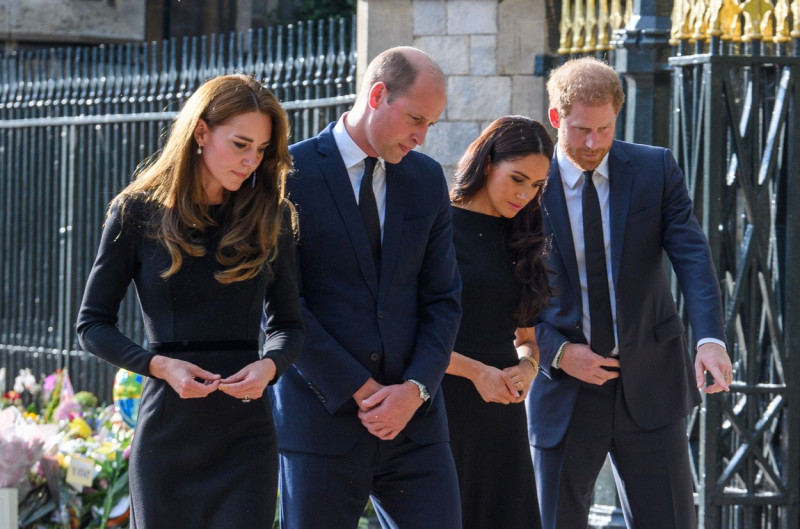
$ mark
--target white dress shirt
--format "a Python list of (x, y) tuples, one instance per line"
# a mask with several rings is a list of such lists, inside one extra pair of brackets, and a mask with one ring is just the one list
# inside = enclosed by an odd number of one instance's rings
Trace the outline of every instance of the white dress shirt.
[[(585, 256), (582, 202), (582, 190), (584, 182), (583, 170), (574, 165), (557, 146), (556, 151), (556, 157), (568, 210), (578, 268), (582, 299), (583, 313), (582, 317), (583, 329), (587, 342), (590, 343), (591, 329)], [(609, 197), (610, 193), (608, 153), (594, 171), (593, 181), (596, 188), (601, 210), (607, 277), (614, 328), (615, 346), (609, 356), (618, 356), (618, 338), (616, 316), (615, 292), (612, 273), (611, 260), (609, 206)]]
[[(361, 183), (364, 172), (364, 161), (367, 155), (353, 140), (345, 128), (344, 121), (346, 114), (344, 114), (335, 125), (332, 132), (335, 141), (348, 173), (357, 204), (358, 202)], [(373, 190), (378, 210), (382, 238), (384, 226), (386, 203), (386, 178), (385, 161), (379, 157), (373, 172)]]
[[(573, 239), (581, 289), (583, 312), (582, 317), (583, 331), (588, 344), (590, 343), (591, 325), (589, 310), (585, 256), (582, 203), (582, 188), (584, 181), (583, 170), (574, 165), (556, 144), (556, 158), (566, 201)], [(610, 181), (611, 176), (609, 170), (608, 153), (593, 172), (593, 182), (596, 187), (601, 210), (606, 264), (615, 338), (615, 346), (609, 356), (619, 356), (619, 344), (616, 313), (616, 298), (611, 264), (610, 229), (609, 209)], [(724, 342), (713, 338), (703, 338), (697, 341), (697, 347), (707, 342), (716, 343), (724, 348)], [(553, 368), (558, 357), (553, 359)]]

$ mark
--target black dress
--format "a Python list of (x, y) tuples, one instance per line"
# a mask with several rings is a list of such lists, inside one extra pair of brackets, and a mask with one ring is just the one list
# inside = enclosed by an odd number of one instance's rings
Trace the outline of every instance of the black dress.
[[(442, 383), (450, 431), (450, 442), (456, 464), (460, 486), (464, 529), (532, 529), (541, 527), (532, 460), (528, 440), (526, 412), (523, 403), (505, 405), (485, 402), (469, 379), (447, 374)], [(509, 220), (453, 207), (454, 243), (463, 286), (462, 297), (463, 316), (453, 351), (500, 369), (516, 365), (519, 361), (514, 344), (515, 330), (520, 326), (512, 314), (520, 301), (521, 289), (513, 274), (513, 260), (505, 248), (505, 233)]]
[[(213, 227), (198, 235), (206, 245), (206, 256), (198, 258), (185, 257), (180, 271), (166, 280), (159, 276), (171, 262), (165, 247), (147, 232), (147, 219), (156, 216), (155, 206), (130, 198), (121, 217), (119, 206), (112, 207), (89, 279), (76, 325), (83, 347), (111, 363), (147, 376), (150, 359), (157, 353), (186, 360), (225, 378), (259, 358), (258, 341), (262, 316), (266, 311), (267, 337), (260, 356), (273, 358), (279, 374), (288, 368), (302, 344), (303, 328), (299, 311), (292, 231), (284, 229), (279, 241), (279, 252), (269, 276), (266, 271), (250, 280), (224, 285), (214, 280), (213, 273), (221, 268), (214, 255), (222, 230)], [(246, 404), (217, 390), (205, 398), (183, 399), (162, 379), (146, 378), (130, 457), (131, 525), (132, 529), (250, 527), (272, 528), (276, 501), (278, 464), (275, 431), (267, 394)], [(150, 350), (144, 349), (119, 332), (116, 326), (119, 305), (131, 280), (136, 284)], [(224, 206), (212, 206), (211, 214), (220, 226), (227, 216)]]

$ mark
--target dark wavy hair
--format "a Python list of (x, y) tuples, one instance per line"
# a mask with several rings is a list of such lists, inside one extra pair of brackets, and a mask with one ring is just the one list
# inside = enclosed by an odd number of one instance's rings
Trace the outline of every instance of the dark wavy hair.
[[(551, 160), (553, 153), (553, 141), (542, 124), (530, 118), (522, 116), (505, 116), (491, 123), (467, 149), (456, 167), (450, 197), (454, 204), (468, 204), (472, 197), (486, 185), (488, 165), (519, 159), (532, 154), (540, 154)], [(547, 268), (543, 260), (545, 240), (540, 202), (541, 193), (532, 200), (509, 222), (506, 245), (516, 264), (514, 270), (515, 277), (523, 286), (522, 299), (514, 315), (521, 324), (532, 321), (546, 305), (553, 293), (549, 285)]]

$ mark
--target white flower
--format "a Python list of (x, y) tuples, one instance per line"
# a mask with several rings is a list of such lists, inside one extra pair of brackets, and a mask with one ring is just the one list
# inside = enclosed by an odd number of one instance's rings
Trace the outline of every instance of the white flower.
[(37, 384), (36, 378), (32, 373), (30, 369), (26, 368), (21, 370), (15, 380), (14, 385), (14, 391), (18, 393), (22, 393), (26, 391), (33, 395), (37, 394), (41, 389), (41, 385)]
[(15, 378), (14, 385), (14, 391), (18, 393), (22, 393), (25, 389), (25, 380), (31, 373), (29, 369), (21, 369), (19, 375)]

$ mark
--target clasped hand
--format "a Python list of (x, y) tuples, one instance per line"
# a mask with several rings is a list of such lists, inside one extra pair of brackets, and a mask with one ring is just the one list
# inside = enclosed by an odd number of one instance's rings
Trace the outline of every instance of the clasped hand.
[(528, 394), (532, 382), (536, 375), (534, 367), (527, 363), (502, 369), (487, 365), (482, 366), (477, 376), (471, 381), (485, 402), (491, 402), (505, 404), (522, 402)]
[(384, 386), (370, 378), (353, 396), (359, 408), (358, 416), (365, 428), (373, 435), (383, 440), (390, 440), (395, 438), (406, 426), (422, 403), (419, 394), (419, 389), (409, 382)]
[(232, 375), (223, 379), (220, 375), (209, 372), (192, 363), (183, 360), (157, 355), (150, 361), (150, 371), (153, 376), (165, 380), (182, 399), (203, 398), (218, 390), (238, 399), (256, 399), (261, 397), (266, 387), (276, 374), (276, 367), (272, 359), (262, 359), (247, 365)]

